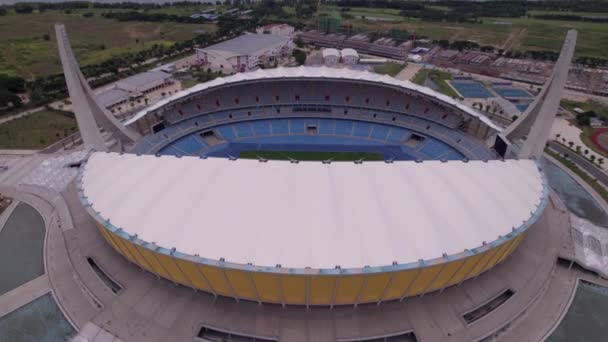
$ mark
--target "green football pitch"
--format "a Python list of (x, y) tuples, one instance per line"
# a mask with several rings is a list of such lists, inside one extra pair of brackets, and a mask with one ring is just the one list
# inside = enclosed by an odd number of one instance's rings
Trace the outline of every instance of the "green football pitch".
[(240, 153), (240, 158), (247, 159), (259, 159), (259, 158), (271, 160), (287, 160), (310, 161), (322, 161), (326, 160), (337, 161), (354, 161), (358, 160), (369, 161), (380, 161), (384, 160), (382, 154), (365, 152), (348, 152), (304, 151), (244, 151)]

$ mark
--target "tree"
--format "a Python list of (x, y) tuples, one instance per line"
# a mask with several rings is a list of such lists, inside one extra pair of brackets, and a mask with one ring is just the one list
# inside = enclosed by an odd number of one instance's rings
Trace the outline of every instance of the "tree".
[(304, 43), (302, 39), (300, 38), (302, 37), (297, 37), (295, 41), (294, 40), (295, 45), (299, 48), (303, 48), (304, 47)]
[(574, 143), (575, 142), (571, 141), (569, 142), (568, 143), (569, 147), (572, 148), (574, 144)]
[(598, 163), (599, 165), (603, 165), (604, 161), (604, 159), (602, 158), (598, 158)]
[(577, 145), (576, 148), (576, 152), (580, 154), (581, 150), (581, 146), (579, 145)]
[(588, 149), (585, 149), (584, 152), (585, 155), (588, 155), (589, 151)]
[(298, 65), (302, 65), (305, 63), (306, 59), (306, 53), (298, 49), (294, 49), (292, 53), (292, 55), (295, 59), (298, 64)]
[(591, 155), (590, 158), (591, 162), (593, 163), (595, 161), (596, 157), (595, 155)]
[(48, 41), (50, 41), (50, 35), (48, 34), (43, 34), (43, 40)]

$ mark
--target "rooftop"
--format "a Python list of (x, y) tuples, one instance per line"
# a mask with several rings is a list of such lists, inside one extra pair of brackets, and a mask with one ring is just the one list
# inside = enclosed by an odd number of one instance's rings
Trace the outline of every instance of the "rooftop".
[(84, 196), (101, 218), (130, 234), (168, 249), (175, 247), (179, 252), (217, 260), (223, 257), (228, 262), (273, 267), (277, 264), (292, 268), (332, 268), (339, 264), (343, 269), (391, 265), (394, 261), (405, 264), (440, 258), (444, 252), (452, 256), (500, 239), (517, 228), (519, 232), (537, 219), (547, 195), (544, 180), (535, 162), (531, 160), (449, 162), (427, 161), (420, 163), (409, 161), (390, 163), (368, 161), (358, 165), (350, 162), (302, 162), (295, 164), (285, 161), (228, 160), (221, 158), (178, 157), (108, 153), (94, 153), (85, 165), (82, 182)]
[(228, 52), (235, 56), (240, 55), (249, 55), (261, 50), (268, 49), (278, 44), (287, 43), (290, 39), (286, 37), (282, 36), (266, 34), (245, 34), (238, 37), (204, 48), (203, 50), (216, 50)]
[(322, 54), (324, 58), (328, 56), (335, 56), (339, 57), (340, 56), (340, 52), (337, 49), (333, 48), (326, 48), (322, 50)]
[(107, 107), (113, 105), (118, 102), (129, 99), (130, 93), (127, 91), (119, 88), (113, 87), (112, 88), (105, 90), (100, 93), (96, 95), (97, 100), (103, 107)]
[(164, 80), (170, 78), (171, 76), (170, 74), (160, 71), (148, 71), (138, 74), (134, 75), (116, 82), (118, 83), (127, 84), (133, 87), (138, 87), (143, 86), (155, 81), (160, 80)]

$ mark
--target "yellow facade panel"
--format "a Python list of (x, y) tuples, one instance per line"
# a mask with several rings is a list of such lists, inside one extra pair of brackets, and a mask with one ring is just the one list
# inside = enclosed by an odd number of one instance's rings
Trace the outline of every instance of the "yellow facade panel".
[(274, 274), (260, 273), (254, 272), (252, 275), (256, 289), (261, 300), (267, 302), (281, 303), (281, 290), (279, 286), (279, 276)]
[(97, 225), (98, 228), (100, 232), (106, 241), (119, 253), (124, 256), (121, 251), (119, 246), (115, 243), (114, 238), (119, 238), (117, 237), (112, 237), (113, 233), (110, 232), (100, 225)]
[(336, 276), (311, 276), (310, 279), (309, 304), (314, 305), (328, 305), (332, 304), (334, 293), (336, 280)]
[(470, 274), (468, 276), (469, 278), (474, 277), (480, 274), (485, 268), (487, 264), (490, 260), (495, 254), (497, 252), (498, 248), (494, 248), (489, 250), (482, 253), (483, 256), (477, 265), (472, 269)]
[(344, 276), (340, 277), (337, 284), (335, 300), (335, 304), (350, 304), (355, 303), (361, 291), (364, 281), (364, 276), (354, 275), (352, 276)]
[(145, 269), (150, 270), (150, 267), (146, 261), (138, 251), (136, 245), (132, 242), (127, 240), (121, 239), (122, 244), (127, 248), (130, 255), (135, 259), (135, 263), (137, 264), (141, 267)]
[(217, 267), (210, 266), (204, 265), (200, 265), (199, 268), (205, 277), (208, 281), (210, 285), (217, 294), (228, 296), (234, 296), (229, 285), (227, 282), (222, 270)]
[(420, 272), (408, 290), (405, 296), (411, 296), (420, 294), (424, 292), (425, 290), (431, 283), (439, 273), (444, 265), (440, 264), (441, 265), (437, 265), (421, 269)]
[(391, 278), (391, 273), (381, 273), (379, 274), (369, 275), (365, 276), (366, 282), (363, 290), (360, 297), (360, 303), (378, 302), (381, 298), (381, 297)]
[(164, 269), (168, 272), (171, 278), (174, 282), (179, 283), (186, 286), (191, 286), (188, 280), (184, 276), (173, 261), (174, 257), (157, 252), (156, 251), (155, 255), (158, 260), (161, 264)]
[(196, 288), (205, 291), (209, 291), (211, 290), (196, 265), (192, 262), (177, 258), (174, 259), (178, 266), (184, 275), (192, 284)]
[(306, 304), (306, 280), (305, 276), (301, 276), (281, 275), (281, 281), (284, 297), (285, 302), (288, 304)]
[(225, 269), (224, 271), (229, 282), (236, 295), (241, 298), (254, 300), (258, 300), (255, 291), (252, 287), (251, 280), (246, 272), (239, 270)]
[(153, 254), (153, 252), (149, 249), (138, 245), (134, 245), (140, 253), (145, 259), (148, 263), (153, 269), (155, 273), (162, 277), (167, 279), (171, 279), (170, 275), (169, 275), (156, 259)]
[(499, 260), (497, 263), (499, 263), (503, 261), (507, 257), (512, 254), (519, 245), (523, 239), (526, 234), (524, 233), (523, 233), (514, 238), (510, 248)]
[(446, 286), (457, 284), (464, 280), (471, 272), (484, 256), (481, 254), (476, 254), (478, 255), (471, 256), (464, 259), (464, 265), (455, 273)]
[(504, 255), (510, 248), (513, 241), (507, 241), (497, 248), (497, 251), (487, 264), (484, 269), (484, 271), (486, 271), (490, 269), (495, 266), (495, 265)]
[(131, 244), (124, 239), (114, 234), (113, 233), (111, 237), (120, 250), (118, 251), (130, 261), (137, 264), (137, 262), (129, 248)]
[(414, 280), (419, 270), (417, 269), (407, 270), (398, 272), (394, 274), (393, 278), (382, 299), (382, 300), (386, 300), (397, 299), (401, 298), (410, 285)]
[(131, 256), (125, 253), (127, 252), (123, 250), (123, 245), (119, 242), (120, 238), (112, 233), (112, 232), (105, 230), (105, 228), (98, 226), (99, 229), (101, 233), (104, 237), (118, 253), (122, 255), (129, 260), (131, 260)]
[(451, 278), (455, 275), (465, 262), (465, 260), (459, 260), (446, 263), (444, 268), (441, 272), (426, 291), (429, 292), (435, 290), (440, 289), (444, 287), (451, 282)]

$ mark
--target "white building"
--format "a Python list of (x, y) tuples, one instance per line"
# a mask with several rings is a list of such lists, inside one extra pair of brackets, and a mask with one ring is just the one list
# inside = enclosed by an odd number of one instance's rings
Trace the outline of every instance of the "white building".
[(152, 102), (181, 90), (181, 85), (179, 81), (174, 80), (171, 74), (161, 71), (161, 67), (154, 70), (134, 75), (118, 81), (96, 93), (97, 101), (117, 117), (121, 117), (135, 110), (148, 105)]
[(271, 24), (267, 25), (261, 26), (256, 29), (256, 33), (261, 34), (269, 34), (283, 36), (288, 37), (292, 37), (295, 30), (294, 27), (287, 24)]
[(116, 87), (132, 93), (137, 92), (145, 94), (164, 87), (173, 83), (172, 75), (161, 71), (150, 71), (131, 76), (116, 82)]
[(221, 71), (227, 73), (242, 72), (258, 68), (261, 65), (271, 66), (275, 64), (280, 57), (289, 56), (294, 48), (294, 44), (290, 38), (282, 36), (270, 34), (246, 34), (233, 39), (201, 49), (197, 49), (197, 58), (201, 66)]
[(341, 50), (341, 54), (342, 62), (343, 64), (352, 65), (357, 64), (359, 60), (359, 56), (356, 50), (355, 50), (351, 48), (346, 48)]
[(326, 66), (334, 66), (338, 64), (340, 57), (340, 53), (337, 49), (331, 48), (324, 48), (322, 52), (323, 59)]

